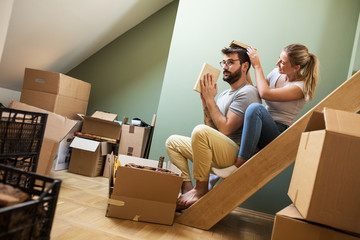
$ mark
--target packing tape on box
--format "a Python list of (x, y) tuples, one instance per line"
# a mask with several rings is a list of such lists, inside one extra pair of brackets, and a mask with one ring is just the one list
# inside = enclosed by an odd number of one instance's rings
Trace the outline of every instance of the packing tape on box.
[(134, 148), (132, 147), (128, 147), (127, 155), (130, 156), (134, 155), (133, 154)]
[(124, 206), (125, 204), (125, 202), (123, 201), (111, 199), (109, 199), (108, 202), (108, 204), (118, 206)]
[(136, 215), (133, 219), (133, 221), (139, 221), (140, 215)]
[(129, 127), (129, 133), (134, 133), (135, 131), (135, 126), (131, 125)]

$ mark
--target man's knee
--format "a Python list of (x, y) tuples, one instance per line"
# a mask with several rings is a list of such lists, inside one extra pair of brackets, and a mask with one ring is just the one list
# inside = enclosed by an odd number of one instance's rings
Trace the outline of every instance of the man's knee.
[(192, 134), (192, 138), (203, 135), (203, 134), (207, 134), (207, 133), (211, 128), (212, 130), (212, 128), (206, 125), (202, 124), (198, 125), (193, 129)]
[(176, 140), (178, 137), (178, 135), (172, 135), (170, 136), (169, 136), (165, 143), (165, 146), (167, 149), (173, 147), (175, 142), (176, 142)]

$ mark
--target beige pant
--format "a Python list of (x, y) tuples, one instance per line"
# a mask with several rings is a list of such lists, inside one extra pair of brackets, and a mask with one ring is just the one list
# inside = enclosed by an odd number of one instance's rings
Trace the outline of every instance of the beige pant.
[(181, 170), (183, 179), (185, 181), (191, 181), (191, 178), (187, 158), (193, 162), (193, 178), (200, 181), (208, 181), (210, 172), (212, 166), (218, 168), (224, 168), (233, 165), (236, 161), (239, 150), (239, 146), (229, 138), (215, 129), (205, 125), (197, 125), (194, 129), (190, 138), (185, 136), (173, 135), (168, 138), (166, 142), (166, 147), (168, 156), (171, 162)]

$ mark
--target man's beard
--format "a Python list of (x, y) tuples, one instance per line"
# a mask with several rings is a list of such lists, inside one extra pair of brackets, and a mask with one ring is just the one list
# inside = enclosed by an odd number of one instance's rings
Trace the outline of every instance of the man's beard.
[(231, 74), (227, 77), (224, 76), (223, 79), (225, 81), (230, 84), (230, 85), (234, 83), (241, 78), (242, 74), (241, 69), (240, 67), (238, 70), (233, 73), (229, 72), (231, 71), (225, 70), (224, 69), (223, 74), (227, 72)]

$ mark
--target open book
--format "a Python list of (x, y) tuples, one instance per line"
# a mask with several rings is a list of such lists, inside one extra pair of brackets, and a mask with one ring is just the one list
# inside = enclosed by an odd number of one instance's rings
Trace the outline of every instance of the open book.
[(234, 40), (230, 43), (230, 47), (237, 46), (241, 47), (246, 49), (250, 47), (249, 45), (242, 43), (239, 42), (235, 40)]
[(218, 69), (214, 67), (207, 63), (204, 63), (198, 78), (193, 89), (198, 92), (201, 93), (201, 89), (200, 80), (203, 79), (204, 75), (208, 73), (212, 75), (213, 79), (213, 81), (217, 82), (218, 79), (221, 71)]

